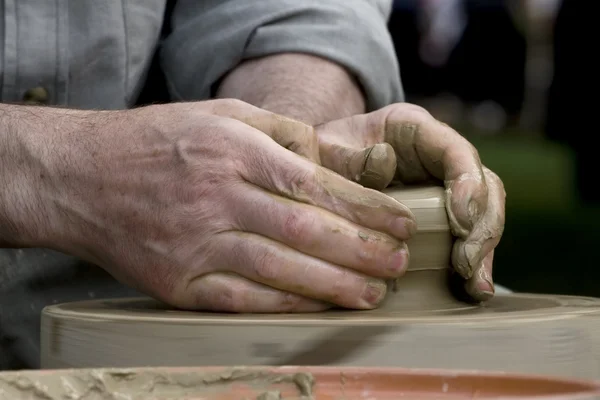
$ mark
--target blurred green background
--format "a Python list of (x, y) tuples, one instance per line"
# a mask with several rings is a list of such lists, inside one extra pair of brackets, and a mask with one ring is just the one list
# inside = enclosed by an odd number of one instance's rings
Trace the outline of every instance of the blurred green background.
[(495, 255), (494, 277), (496, 281), (514, 290), (600, 296), (600, 290), (597, 283), (598, 274), (592, 250), (600, 237), (600, 213), (597, 208), (580, 206), (573, 186), (574, 154), (566, 147), (523, 132), (490, 137), (478, 135), (474, 132), (466, 132), (465, 136), (476, 146), (484, 163), (502, 178), (507, 192), (506, 207), (506, 222), (504, 235)]

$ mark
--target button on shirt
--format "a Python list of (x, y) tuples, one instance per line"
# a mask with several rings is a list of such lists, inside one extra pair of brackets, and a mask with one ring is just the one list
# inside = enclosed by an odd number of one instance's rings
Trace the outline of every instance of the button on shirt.
[[(172, 100), (208, 99), (215, 82), (243, 59), (284, 52), (298, 52), (315, 54), (342, 64), (355, 74), (363, 86), (371, 110), (402, 99), (402, 91), (393, 47), (386, 25), (392, 0), (179, 0), (174, 3), (172, 15), (165, 15), (168, 0), (3, 0), (4, 10), (0, 23), (0, 46), (1, 100), (5, 102), (27, 102), (44, 92), (47, 99), (39, 103), (74, 106), (81, 108), (122, 109), (134, 105), (144, 83), (149, 66), (156, 50), (160, 51), (160, 62), (166, 78)], [(160, 41), (161, 29), (166, 16), (173, 30), (164, 41)]]

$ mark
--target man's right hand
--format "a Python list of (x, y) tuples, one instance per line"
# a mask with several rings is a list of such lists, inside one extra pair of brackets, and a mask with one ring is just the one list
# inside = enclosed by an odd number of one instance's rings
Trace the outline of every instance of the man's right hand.
[[(3, 106), (7, 129), (0, 138), (15, 153), (2, 159), (0, 178), (6, 185), (0, 197), (1, 239), (6, 245), (49, 247), (84, 258), (104, 268), (121, 281), (174, 306), (189, 309), (242, 312), (287, 312), (318, 311), (335, 305), (363, 310), (375, 307), (387, 291), (384, 279), (402, 276), (408, 265), (408, 251), (404, 242), (416, 231), (416, 221), (408, 208), (380, 192), (367, 189), (319, 166), (318, 145), (311, 127), (232, 99), (202, 102), (159, 105), (124, 111), (81, 111), (33, 107)], [(18, 183), (12, 175), (22, 178)]]

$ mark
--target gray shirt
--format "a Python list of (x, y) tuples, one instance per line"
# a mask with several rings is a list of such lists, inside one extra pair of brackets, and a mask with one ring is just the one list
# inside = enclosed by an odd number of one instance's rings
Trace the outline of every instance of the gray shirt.
[(0, 20), (0, 70), (2, 78), (1, 94), (3, 102), (19, 102), (41, 92), (46, 103), (86, 108), (117, 109), (131, 107), (138, 97), (154, 54), (157, 49), (172, 100), (193, 100), (210, 98), (212, 84), (244, 59), (283, 52), (300, 52), (318, 55), (340, 63), (356, 75), (364, 88), (371, 110), (403, 99), (396, 56), (386, 24), (391, 8), (392, 0), (177, 0), (169, 16), (170, 33), (161, 41), (161, 28), (165, 19), (167, 0), (4, 0), (3, 16)]
[[(4, 0), (0, 22), (0, 90), (2, 103), (29, 101), (47, 104), (95, 109), (121, 109), (135, 106), (153, 60), (159, 60), (170, 101), (209, 99), (213, 85), (243, 59), (285, 52), (299, 52), (319, 55), (343, 65), (359, 79), (367, 96), (369, 110), (402, 100), (403, 94), (393, 45), (386, 24), (391, 8), (392, 0), (179, 0), (170, 7), (166, 0)], [(36, 368), (39, 364), (39, 318), (41, 309), (48, 304), (92, 298), (136, 295), (133, 291), (119, 284), (101, 269), (65, 255), (43, 249), (2, 249), (0, 253), (0, 369), (17, 368)]]

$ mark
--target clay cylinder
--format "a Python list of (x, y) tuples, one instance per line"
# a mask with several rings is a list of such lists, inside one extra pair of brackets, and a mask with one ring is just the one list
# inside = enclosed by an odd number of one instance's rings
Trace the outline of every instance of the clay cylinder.
[(451, 292), (448, 280), (451, 266), (450, 262), (453, 237), (451, 233), (445, 205), (445, 193), (443, 188), (439, 186), (401, 187), (396, 186), (386, 189), (385, 193), (409, 207), (417, 219), (418, 230), (416, 235), (407, 243), (410, 254), (410, 260), (407, 272), (403, 277), (390, 283), (390, 291), (378, 309), (399, 311), (406, 310), (414, 311), (463, 308), (470, 306), (459, 301)]
[(593, 298), (519, 293), (500, 295), (481, 305), (461, 303), (452, 296), (446, 281), (450, 266), (451, 237), (445, 208), (443, 188), (438, 187), (388, 189), (387, 194), (403, 202), (413, 210), (418, 222), (418, 232), (409, 244), (411, 259), (408, 271), (397, 283), (396, 290), (389, 292), (384, 304), (378, 309), (365, 311), (337, 310), (308, 314), (225, 314), (179, 311), (148, 298), (83, 301), (46, 307), (42, 312), (41, 341), (41, 368), (123, 367), (164, 366), (309, 365), (466, 369), (527, 373), (580, 378), (600, 379), (600, 300)]

